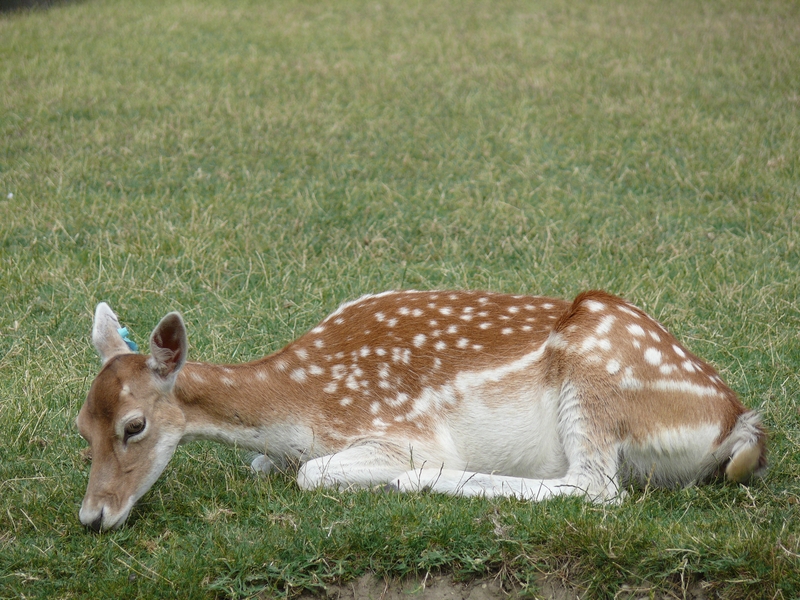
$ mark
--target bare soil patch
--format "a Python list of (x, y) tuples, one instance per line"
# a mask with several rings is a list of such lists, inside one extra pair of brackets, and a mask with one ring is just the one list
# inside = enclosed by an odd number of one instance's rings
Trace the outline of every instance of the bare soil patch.
[[(430, 575), (424, 578), (409, 578), (401, 580), (387, 580), (368, 573), (356, 580), (340, 585), (329, 585), (323, 594), (306, 593), (300, 596), (301, 600), (498, 600), (507, 600), (525, 597), (546, 600), (584, 600), (592, 597), (583, 590), (570, 587), (554, 576), (542, 576), (537, 582), (539, 589), (535, 592), (527, 591), (524, 595), (519, 588), (502, 584), (498, 577), (461, 582), (455, 581), (451, 575)], [(627, 600), (684, 598), (690, 600), (706, 600), (708, 597), (702, 584), (694, 584), (684, 591), (674, 594), (653, 592), (650, 587), (622, 587), (615, 596)]]

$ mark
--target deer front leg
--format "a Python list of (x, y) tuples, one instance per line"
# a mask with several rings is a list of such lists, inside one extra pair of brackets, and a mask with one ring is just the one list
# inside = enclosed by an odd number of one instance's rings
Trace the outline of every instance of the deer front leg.
[(380, 443), (367, 443), (362, 445), (352, 447), (337, 453), (310, 460), (301, 466), (298, 472), (297, 481), (300, 489), (311, 489), (322, 487), (344, 489), (369, 487), (390, 482), (410, 467), (410, 453), (390, 444)]

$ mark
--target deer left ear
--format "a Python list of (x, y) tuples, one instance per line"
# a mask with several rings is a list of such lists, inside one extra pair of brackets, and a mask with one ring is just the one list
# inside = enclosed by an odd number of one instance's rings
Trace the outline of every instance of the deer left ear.
[(180, 314), (175, 311), (165, 316), (159, 323), (151, 334), (150, 343), (151, 356), (148, 360), (148, 366), (161, 378), (173, 380), (185, 363), (188, 350), (187, 334), (184, 322)]
[(101, 302), (96, 307), (92, 332), (92, 340), (103, 364), (120, 354), (127, 354), (132, 352), (128, 345), (119, 332), (120, 328), (120, 323), (116, 315), (107, 303)]

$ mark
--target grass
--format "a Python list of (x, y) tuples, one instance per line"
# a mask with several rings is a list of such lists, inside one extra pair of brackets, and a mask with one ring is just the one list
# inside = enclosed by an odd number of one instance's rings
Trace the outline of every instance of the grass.
[[(448, 570), (463, 578), (497, 573), (534, 594), (537, 573), (555, 572), (592, 597), (614, 597), (626, 584), (680, 595), (695, 581), (719, 597), (797, 598), (800, 594), (800, 412), (800, 187), (800, 10), (795, 2), (708, 1), (364, 2), (151, 1), (95, 0), (0, 16), (0, 597), (223, 597), (290, 595), (372, 571), (389, 577)], [(140, 343), (164, 313), (178, 308), (188, 320), (192, 358), (218, 362), (257, 358), (286, 344), (348, 298), (393, 287), (478, 288), (569, 297), (596, 286), (624, 295), (654, 314), (695, 351), (715, 364), (748, 406), (761, 408), (771, 434), (769, 475), (748, 488), (726, 486), (636, 493), (619, 507), (599, 507), (568, 499), (541, 503), (297, 490), (289, 477), (255, 480), (238, 451), (205, 444), (181, 447), (163, 477), (135, 509), (129, 526), (108, 535), (90, 535), (76, 519), (89, 471), (73, 421), (98, 366), (88, 335), (94, 304), (108, 300)]]

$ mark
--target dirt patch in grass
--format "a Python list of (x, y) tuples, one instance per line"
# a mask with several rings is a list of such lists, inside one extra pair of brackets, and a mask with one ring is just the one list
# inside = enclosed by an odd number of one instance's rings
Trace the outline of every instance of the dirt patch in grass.
[[(572, 588), (554, 576), (542, 576), (537, 582), (538, 589), (534, 592), (528, 590), (524, 595), (520, 588), (502, 583), (498, 577), (461, 582), (455, 581), (451, 575), (430, 575), (424, 578), (409, 578), (402, 580), (387, 580), (368, 574), (356, 580), (340, 585), (329, 585), (323, 594), (306, 593), (300, 596), (300, 600), (408, 600), (412, 598), (416, 600), (492, 600), (520, 598), (539, 598), (545, 600), (572, 600), (589, 598), (593, 595), (578, 588)], [(694, 584), (684, 591), (679, 591), (675, 594), (655, 592), (647, 586), (633, 587), (622, 587), (614, 597), (628, 600), (682, 598), (693, 600), (704, 600), (708, 597), (702, 584)]]

